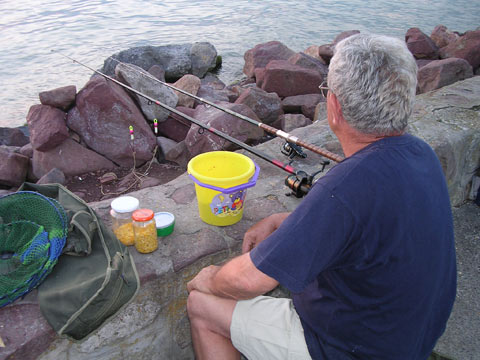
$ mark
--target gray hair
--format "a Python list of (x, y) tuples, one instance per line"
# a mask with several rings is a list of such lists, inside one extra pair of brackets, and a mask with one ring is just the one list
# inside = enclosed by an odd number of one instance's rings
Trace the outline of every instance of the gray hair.
[(336, 45), (334, 55), (330, 62), (328, 78), (328, 86), (337, 97), (342, 108), (344, 117), (351, 126), (362, 133), (385, 136), (398, 134), (403, 132), (407, 126), (409, 117), (412, 111), (416, 92), (417, 74), (417, 66), (415, 61), (404, 41), (390, 37), (363, 33), (351, 36), (343, 40)]

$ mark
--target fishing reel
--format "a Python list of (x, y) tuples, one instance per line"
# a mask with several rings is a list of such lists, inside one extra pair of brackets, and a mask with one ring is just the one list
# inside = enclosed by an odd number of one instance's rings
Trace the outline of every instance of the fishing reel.
[(315, 176), (324, 171), (325, 167), (330, 164), (330, 161), (326, 160), (321, 163), (322, 167), (319, 171), (316, 172), (312, 175), (310, 175), (304, 171), (300, 170), (296, 172), (296, 174), (288, 176), (285, 180), (285, 184), (292, 192), (285, 194), (288, 196), (294, 195), (295, 197), (300, 198), (308, 194), (313, 184), (313, 179), (314, 181)]
[(302, 158), (306, 158), (308, 156), (303, 151), (301, 147), (293, 143), (286, 141), (283, 145), (281, 149), (282, 154), (283, 154), (289, 157), (289, 159), (293, 160), (296, 156), (298, 156)]

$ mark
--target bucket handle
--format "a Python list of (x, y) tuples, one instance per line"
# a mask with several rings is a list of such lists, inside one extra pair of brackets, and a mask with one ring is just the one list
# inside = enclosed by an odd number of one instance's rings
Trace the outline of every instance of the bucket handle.
[(201, 182), (193, 176), (194, 175), (188, 174), (188, 175), (194, 182), (200, 186), (207, 188), (227, 194), (233, 193), (242, 190), (255, 186), (256, 182), (258, 178), (260, 169), (258, 165), (252, 160), (254, 162), (255, 168), (255, 172), (249, 182), (232, 187), (228, 188), (223, 188)]

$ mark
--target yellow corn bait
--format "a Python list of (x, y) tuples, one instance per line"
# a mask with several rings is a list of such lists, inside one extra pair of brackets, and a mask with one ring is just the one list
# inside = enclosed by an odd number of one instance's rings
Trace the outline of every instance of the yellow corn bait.
[(135, 238), (134, 243), (136, 248), (138, 252), (143, 253), (149, 253), (155, 251), (158, 247), (158, 242), (155, 222), (154, 221), (144, 226), (135, 226), (134, 228)]
[(121, 242), (125, 245), (128, 246), (134, 245), (134, 235), (133, 226), (131, 222), (130, 223), (126, 223), (122, 225), (115, 229), (114, 228), (114, 232), (116, 236), (119, 240)]

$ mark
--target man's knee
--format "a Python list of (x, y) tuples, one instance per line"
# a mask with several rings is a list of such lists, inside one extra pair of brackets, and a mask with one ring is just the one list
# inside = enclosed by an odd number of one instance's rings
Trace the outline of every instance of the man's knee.
[(206, 303), (208, 300), (208, 295), (196, 290), (194, 290), (189, 293), (187, 300), (187, 312), (190, 320), (196, 320), (200, 318), (202, 314), (204, 315), (206, 311)]

